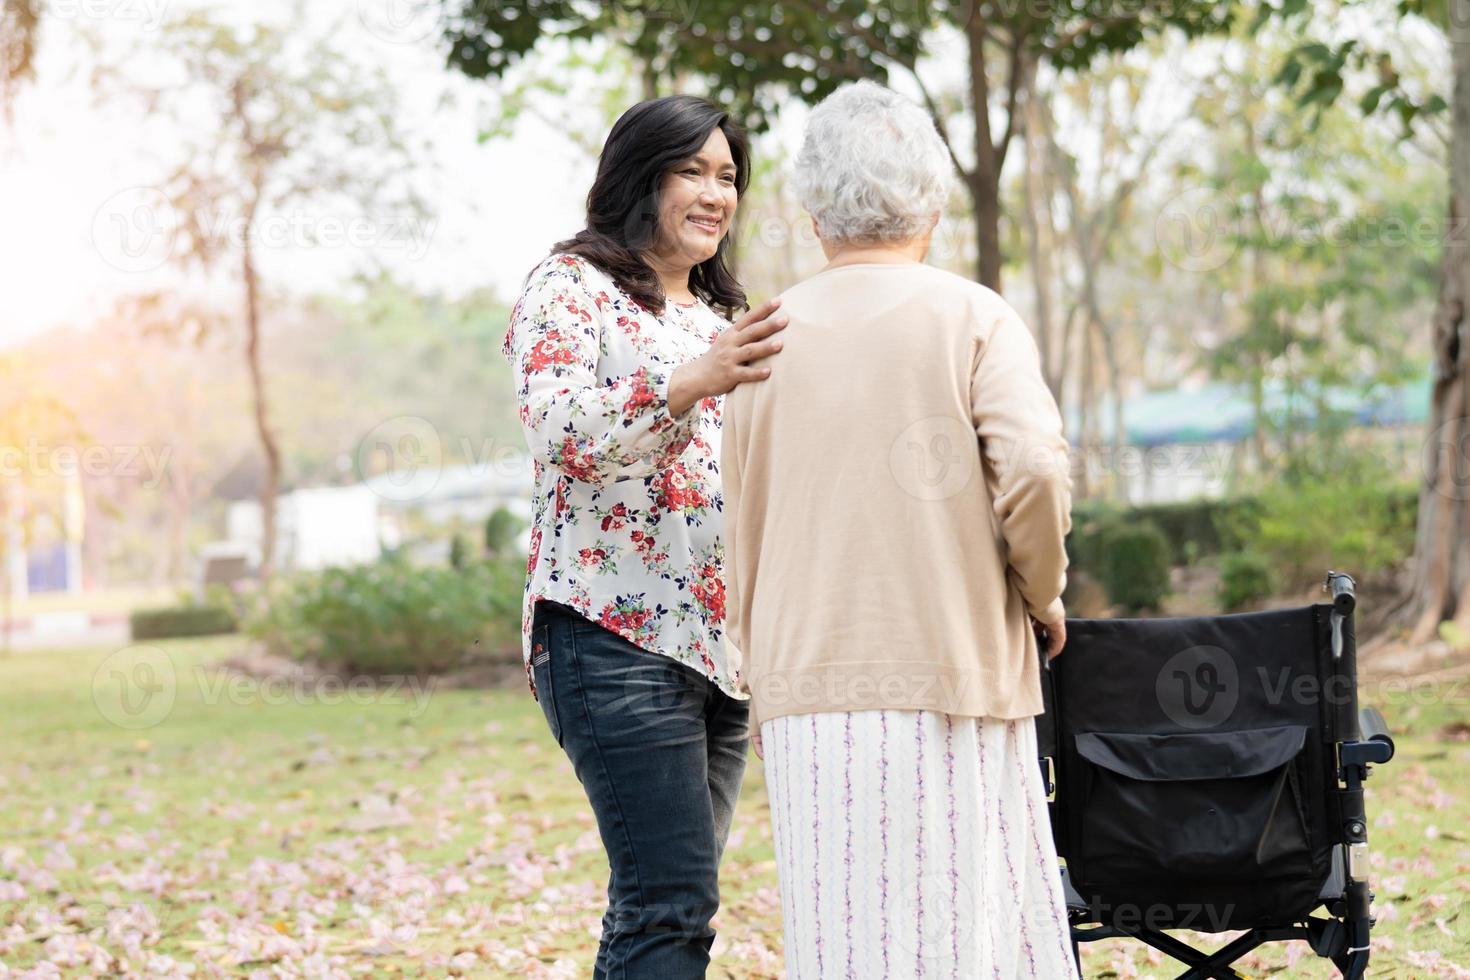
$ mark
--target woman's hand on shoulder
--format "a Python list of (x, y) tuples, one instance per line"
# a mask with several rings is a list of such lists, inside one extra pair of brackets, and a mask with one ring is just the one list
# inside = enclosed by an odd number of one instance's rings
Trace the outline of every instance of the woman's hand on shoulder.
[(741, 383), (762, 380), (770, 375), (770, 368), (749, 363), (771, 355), (781, 350), (782, 342), (771, 337), (788, 325), (789, 317), (779, 312), (780, 298), (776, 297), (752, 309), (719, 335), (706, 353), (676, 369), (670, 379), (668, 402), (670, 413), (677, 416), (703, 398), (724, 395)]

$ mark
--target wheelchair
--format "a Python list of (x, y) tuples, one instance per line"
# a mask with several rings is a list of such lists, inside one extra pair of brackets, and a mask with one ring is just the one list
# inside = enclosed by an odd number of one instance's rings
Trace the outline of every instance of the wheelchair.
[[(1065, 652), (1041, 671), (1046, 711), (1035, 719), (1056, 847), (1062, 862), (1073, 952), (1081, 976), (1080, 943), (1118, 937), (1138, 938), (1188, 967), (1178, 978), (1241, 978), (1231, 964), (1264, 943), (1301, 939), (1349, 980), (1364, 976), (1373, 926), (1363, 785), (1372, 764), (1389, 762), (1395, 746), (1379, 711), (1358, 706), (1353, 618), (1356, 602), (1352, 577), (1330, 570), (1324, 586), (1332, 601), (1291, 609), (1191, 618), (1068, 620)], [(1209, 933), (1244, 931), (1214, 952), (1205, 952), (1168, 933), (1180, 929)]]

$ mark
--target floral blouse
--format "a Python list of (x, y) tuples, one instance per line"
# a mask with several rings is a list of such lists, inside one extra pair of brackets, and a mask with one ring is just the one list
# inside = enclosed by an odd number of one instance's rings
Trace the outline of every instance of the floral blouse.
[(556, 253), (534, 270), (517, 302), (503, 348), (518, 379), (519, 414), (534, 463), (533, 517), (522, 623), (523, 661), (534, 697), (530, 635), (535, 603), (544, 598), (561, 602), (641, 648), (667, 656), (701, 672), (726, 693), (744, 701), (738, 665), (728, 664), (723, 640), (725, 611), (719, 465), (721, 398), (706, 398), (674, 418), (667, 404), (669, 379), (676, 367), (703, 354), (728, 322), (703, 302), (685, 306), (669, 301), (661, 318), (625, 294), (609, 276), (581, 257)]

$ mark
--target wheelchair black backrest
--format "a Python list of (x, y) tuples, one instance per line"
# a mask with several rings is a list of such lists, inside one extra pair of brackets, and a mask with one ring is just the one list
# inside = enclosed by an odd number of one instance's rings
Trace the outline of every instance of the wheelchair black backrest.
[(1344, 813), (1336, 762), (1336, 742), (1358, 738), (1356, 671), (1351, 615), (1334, 615), (1334, 605), (1316, 604), (1300, 608), (1194, 618), (1068, 620), (1066, 648), (1042, 675), (1047, 712), (1037, 719), (1040, 752), (1053, 761), (1057, 787), (1052, 814), (1058, 852), (1066, 859), (1072, 884), (1088, 903), (1159, 906), (1161, 926), (1179, 926), (1181, 904), (1213, 903), (1214, 921), (1191, 926), (1214, 932), (1296, 918), (1308, 912), (1331, 869), (1332, 847), (1343, 840)]
[(1309, 725), (1323, 743), (1343, 740), (1356, 735), (1356, 667), (1353, 643), (1345, 643), (1338, 657), (1332, 651), (1331, 605), (1318, 604), (1285, 610), (1191, 618), (1067, 620), (1067, 648), (1051, 665), (1052, 688), (1061, 715), (1047, 708), (1057, 727), (1038, 723), (1044, 747), (1062, 731), (1103, 731), (1156, 732), (1234, 730), (1284, 724)]

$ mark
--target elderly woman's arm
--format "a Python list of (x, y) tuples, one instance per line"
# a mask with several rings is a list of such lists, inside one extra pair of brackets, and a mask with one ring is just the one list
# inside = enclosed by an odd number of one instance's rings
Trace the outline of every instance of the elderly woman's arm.
[(503, 349), (519, 379), (518, 396), (520, 418), (534, 457), (576, 479), (594, 483), (647, 477), (671, 465), (690, 443), (698, 415), (697, 400), (676, 416), (669, 411), (669, 387), (673, 369), (649, 365), (603, 384), (596, 374), (601, 339), (600, 320), (607, 297), (593, 294), (581, 259), (566, 258), (545, 266), (527, 285), (515, 309)]
[(1068, 449), (1057, 405), (1043, 378), (1037, 348), (1027, 327), (1013, 309), (1007, 305), (984, 340), (972, 379), (971, 402), (974, 425), (980, 439), (993, 505), (1007, 546), (1010, 573), (1019, 588), (1029, 614), (1042, 623), (1056, 623), (1066, 615), (1060, 597), (1066, 582), (1067, 557), (1063, 540), (1071, 527)]
[[(748, 640), (745, 632), (747, 597), (742, 586), (741, 571), (759, 557), (757, 553), (745, 557), (742, 548), (741, 504), (744, 496), (744, 463), (747, 446), (740, 420), (744, 412), (728, 398), (722, 420), (721, 449), (721, 472), (724, 527), (722, 536), (723, 562), (723, 582), (725, 589), (725, 610), (724, 629), (728, 662), (740, 666), (740, 688), (749, 693), (749, 669)], [(759, 727), (760, 722), (753, 701), (749, 707), (748, 723), (757, 756), (763, 758)]]

